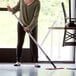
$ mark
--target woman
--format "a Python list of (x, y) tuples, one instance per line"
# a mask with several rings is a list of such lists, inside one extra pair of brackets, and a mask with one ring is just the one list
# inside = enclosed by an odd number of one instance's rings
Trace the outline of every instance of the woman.
[[(20, 17), (19, 18), (24, 25), (24, 26), (23, 28), (19, 22), (18, 23), (18, 40), (16, 54), (16, 64), (14, 65), (18, 66), (21, 64), (19, 63), (21, 60), (22, 48), (24, 41), (24, 39), (26, 32), (30, 32), (31, 34), (35, 39), (37, 42), (37, 38), (38, 24), (38, 20), (40, 9), (40, 1), (38, 0), (19, 0), (18, 4), (14, 7), (12, 9), (10, 6), (7, 8), (9, 12), (10, 11), (14, 14), (18, 11), (20, 11)], [(31, 57), (33, 62), (38, 62), (38, 49), (36, 45), (32, 40), (30, 37), (30, 43)]]

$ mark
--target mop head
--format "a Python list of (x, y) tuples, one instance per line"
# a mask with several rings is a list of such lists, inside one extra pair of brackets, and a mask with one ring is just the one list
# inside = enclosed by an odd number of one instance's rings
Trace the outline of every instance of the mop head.
[(46, 70), (58, 70), (63, 69), (65, 68), (46, 68)]

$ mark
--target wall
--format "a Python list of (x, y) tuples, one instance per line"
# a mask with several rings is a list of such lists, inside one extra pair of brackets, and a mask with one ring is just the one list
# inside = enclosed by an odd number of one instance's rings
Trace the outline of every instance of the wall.
[[(14, 48), (0, 48), (0, 63), (5, 63), (3, 62), (10, 63), (17, 61), (16, 60), (16, 49)], [(31, 62), (31, 58), (30, 51), (29, 49), (23, 49), (22, 56), (22, 62)]]

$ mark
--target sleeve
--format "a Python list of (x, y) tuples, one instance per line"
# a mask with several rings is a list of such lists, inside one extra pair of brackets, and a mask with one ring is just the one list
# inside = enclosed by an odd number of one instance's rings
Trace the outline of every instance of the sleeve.
[(19, 12), (20, 6), (20, 0), (14, 8), (13, 6), (12, 12), (13, 14), (17, 12), (18, 10)]
[(36, 25), (33, 24), (37, 23), (39, 14), (40, 8), (40, 3), (38, 4), (37, 5), (35, 9), (34, 15), (32, 20), (28, 27), (29, 27), (30, 32), (33, 30)]

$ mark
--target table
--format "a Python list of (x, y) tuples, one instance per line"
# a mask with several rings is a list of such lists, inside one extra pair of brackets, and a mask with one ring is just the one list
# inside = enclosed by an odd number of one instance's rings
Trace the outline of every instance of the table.
[(48, 29), (56, 29), (60, 30), (61, 29), (66, 30), (64, 29), (72, 30), (76, 29), (76, 27), (48, 27)]
[[(60, 30), (64, 30), (64, 35), (63, 42), (63, 46), (67, 46), (65, 45), (71, 46), (75, 46), (76, 44), (75, 39), (76, 41), (76, 32), (72, 33), (69, 31), (68, 33), (68, 30), (74, 30), (75, 32), (76, 28), (76, 27), (49, 27), (49, 29), (53, 29), (56, 30), (56, 29)], [(74, 42), (66, 42), (71, 39), (74, 39)]]

